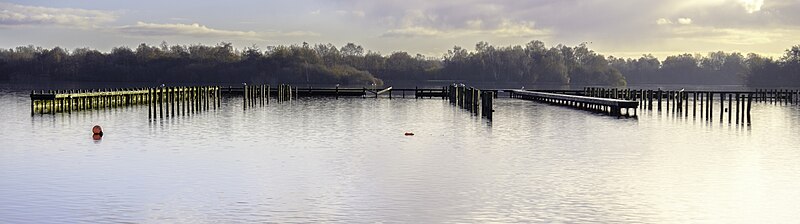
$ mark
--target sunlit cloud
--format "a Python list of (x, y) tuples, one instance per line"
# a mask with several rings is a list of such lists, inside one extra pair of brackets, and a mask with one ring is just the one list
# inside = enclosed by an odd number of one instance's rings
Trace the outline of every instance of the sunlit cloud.
[(734, 45), (742, 45), (765, 44), (775, 42), (776, 40), (798, 35), (800, 32), (787, 29), (776, 29), (766, 30), (748, 29), (726, 28), (720, 28), (701, 26), (684, 26), (680, 27), (675, 27), (672, 31), (672, 38), (678, 40), (686, 40), (710, 43), (720, 43)]
[(482, 36), (489, 35), (499, 37), (517, 37), (528, 38), (543, 37), (552, 33), (548, 30), (535, 28), (533, 22), (513, 22), (509, 20), (504, 20), (499, 24), (492, 28), (483, 28), (481, 20), (470, 20), (466, 28), (446, 29), (441, 29), (432, 27), (416, 26), (411, 26), (395, 29), (391, 29), (382, 34), (382, 37), (402, 37), (406, 38), (417, 37), (429, 37), (450, 38), (466, 36)]
[(152, 23), (138, 22), (134, 25), (124, 26), (117, 28), (121, 32), (127, 34), (146, 36), (183, 36), (206, 37), (226, 37), (250, 39), (259, 39), (259, 34), (252, 31), (239, 31), (216, 29), (210, 28), (206, 26), (195, 23), (191, 24), (184, 24), (180, 23), (168, 24)]
[(748, 13), (753, 13), (761, 10), (763, 5), (764, 5), (764, 0), (739, 0), (740, 3), (745, 9)]
[[(676, 23), (669, 19), (665, 18), (659, 18), (656, 22), (657, 25), (667, 25), (676, 24)], [(678, 18), (677, 20), (677, 24), (680, 25), (689, 25), (693, 23), (693, 20), (690, 18)]]
[(0, 26), (56, 26), (76, 28), (94, 28), (115, 21), (117, 17), (113, 12), (94, 10), (67, 8), (57, 8), (30, 6), (7, 3), (0, 3)]
[(661, 25), (665, 25), (672, 24), (674, 23), (670, 20), (665, 18), (659, 18), (656, 22), (656, 24)]
[(229, 38), (247, 40), (265, 40), (266, 38), (283, 37), (297, 37), (320, 36), (317, 33), (308, 31), (290, 31), (288, 32), (274, 31), (261, 32), (228, 30), (211, 28), (197, 23), (189, 24), (176, 23), (172, 24), (149, 23), (143, 22), (138, 22), (134, 25), (124, 26), (116, 28), (118, 31), (125, 34), (137, 36), (182, 36), (195, 37), (218, 38)]

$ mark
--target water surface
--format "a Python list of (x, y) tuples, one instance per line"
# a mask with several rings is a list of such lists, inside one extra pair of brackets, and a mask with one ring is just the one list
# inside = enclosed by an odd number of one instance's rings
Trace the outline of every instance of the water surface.
[[(670, 223), (700, 222), (723, 223), (790, 223), (800, 220), (800, 137), (800, 107), (753, 104), (753, 125), (748, 127), (707, 122), (665, 113), (639, 111), (639, 119), (620, 119), (561, 107), (512, 99), (497, 99), (492, 123), (437, 99), (412, 99), (312, 98), (243, 110), (241, 98), (224, 98), (221, 109), (154, 121), (147, 119), (147, 106), (30, 116), (28, 91), (4, 89), (0, 93), (0, 223), (148, 222), (399, 222), (410, 223), (451, 222), (541, 222)], [(91, 126), (101, 124), (106, 134), (100, 142), (91, 139)], [(416, 133), (409, 138), (404, 132)]]

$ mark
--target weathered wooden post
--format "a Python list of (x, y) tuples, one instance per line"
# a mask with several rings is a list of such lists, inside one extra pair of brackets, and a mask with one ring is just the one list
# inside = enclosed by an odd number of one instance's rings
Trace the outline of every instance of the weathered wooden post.
[(661, 111), (662, 109), (662, 90), (659, 89), (657, 93), (657, 97), (658, 103), (657, 101), (658, 107), (658, 111)]
[(721, 92), (719, 93), (720, 97), (720, 122), (721, 124), (724, 120), (723, 118), (724, 116), (724, 107), (725, 97), (724, 93)]
[(712, 92), (708, 92), (709, 95), (708, 100), (708, 121), (713, 121), (713, 103), (714, 93)]
[(728, 95), (728, 122), (730, 125), (732, 121), (732, 117), (731, 119), (733, 113), (732, 100), (733, 96), (729, 94)]
[(176, 87), (170, 87), (170, 95), (171, 113), (174, 118), (176, 115), (176, 106), (178, 98), (177, 94), (178, 94)]
[(697, 102), (698, 96), (697, 92), (693, 92), (692, 94), (693, 102), (693, 107), (692, 105), (693, 111), (693, 118), (696, 118), (697, 114)]
[(736, 124), (739, 124), (740, 116), (740, 111), (742, 107), (741, 106), (740, 95), (738, 92), (736, 95)]
[(30, 95), (32, 99), (31, 100), (30, 107), (31, 105), (31, 116), (34, 116), (35, 114), (35, 104), (36, 100), (34, 99), (33, 99), (35, 95), (35, 90), (32, 90)]
[(148, 104), (148, 118), (151, 119), (152, 119), (153, 113), (152, 114), (153, 108), (153, 104), (151, 99), (152, 97), (152, 88), (147, 88), (147, 96), (146, 96)]
[(747, 105), (747, 125), (750, 125), (751, 123), (751, 112), (752, 98), (752, 94), (748, 94)]
[(246, 83), (243, 86), (243, 103), (245, 111), (248, 105), (248, 96), (249, 98), (248, 91), (248, 87)]

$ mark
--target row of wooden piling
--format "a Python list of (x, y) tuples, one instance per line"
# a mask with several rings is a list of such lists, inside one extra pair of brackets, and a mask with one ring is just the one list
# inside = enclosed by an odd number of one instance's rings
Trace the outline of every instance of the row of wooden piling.
[(197, 87), (169, 87), (149, 88), (145, 97), (148, 104), (148, 118), (153, 119), (181, 116), (197, 113), (211, 109), (216, 109), (220, 106), (221, 100), (219, 87), (213, 86), (199, 86)]
[(31, 115), (40, 114), (70, 113), (73, 111), (103, 109), (142, 103), (148, 100), (145, 96), (148, 90), (141, 88), (139, 89), (110, 89), (70, 90), (32, 91), (30, 96), (31, 98)]
[(462, 85), (452, 85), (447, 88), (445, 92), (450, 103), (454, 105), (486, 118), (491, 120), (494, 111), (493, 108), (493, 99), (496, 98), (496, 91), (483, 91), (479, 89)]
[(691, 116), (711, 122), (716, 120), (713, 114), (717, 112), (714, 107), (719, 104), (719, 122), (724, 123), (727, 116), (727, 123), (732, 124), (751, 125), (751, 111), (753, 101), (772, 102), (789, 104), (797, 102), (798, 91), (759, 90), (754, 92), (744, 91), (696, 91), (674, 90), (648, 90), (594, 88), (586, 87), (583, 95), (597, 97), (632, 100), (640, 101), (640, 108), (651, 111), (669, 112), (679, 116), (689, 117), (691, 108)]
[(800, 104), (800, 90), (780, 89), (756, 89), (754, 95), (756, 102), (763, 102), (775, 104)]
[[(271, 99), (273, 95), (273, 88), (269, 85), (249, 85), (245, 84), (243, 87), (243, 106), (245, 110), (249, 107), (269, 105)], [(282, 102), (289, 101), (297, 97), (299, 89), (295, 87), (285, 84), (281, 84), (274, 90), (275, 94), (275, 100), (278, 102)]]

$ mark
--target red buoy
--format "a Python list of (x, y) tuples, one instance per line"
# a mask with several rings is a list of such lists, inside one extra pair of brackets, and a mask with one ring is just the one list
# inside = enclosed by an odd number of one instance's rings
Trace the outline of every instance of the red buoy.
[(95, 125), (92, 129), (92, 131), (94, 135), (98, 135), (102, 136), (103, 134), (102, 128), (98, 125)]

